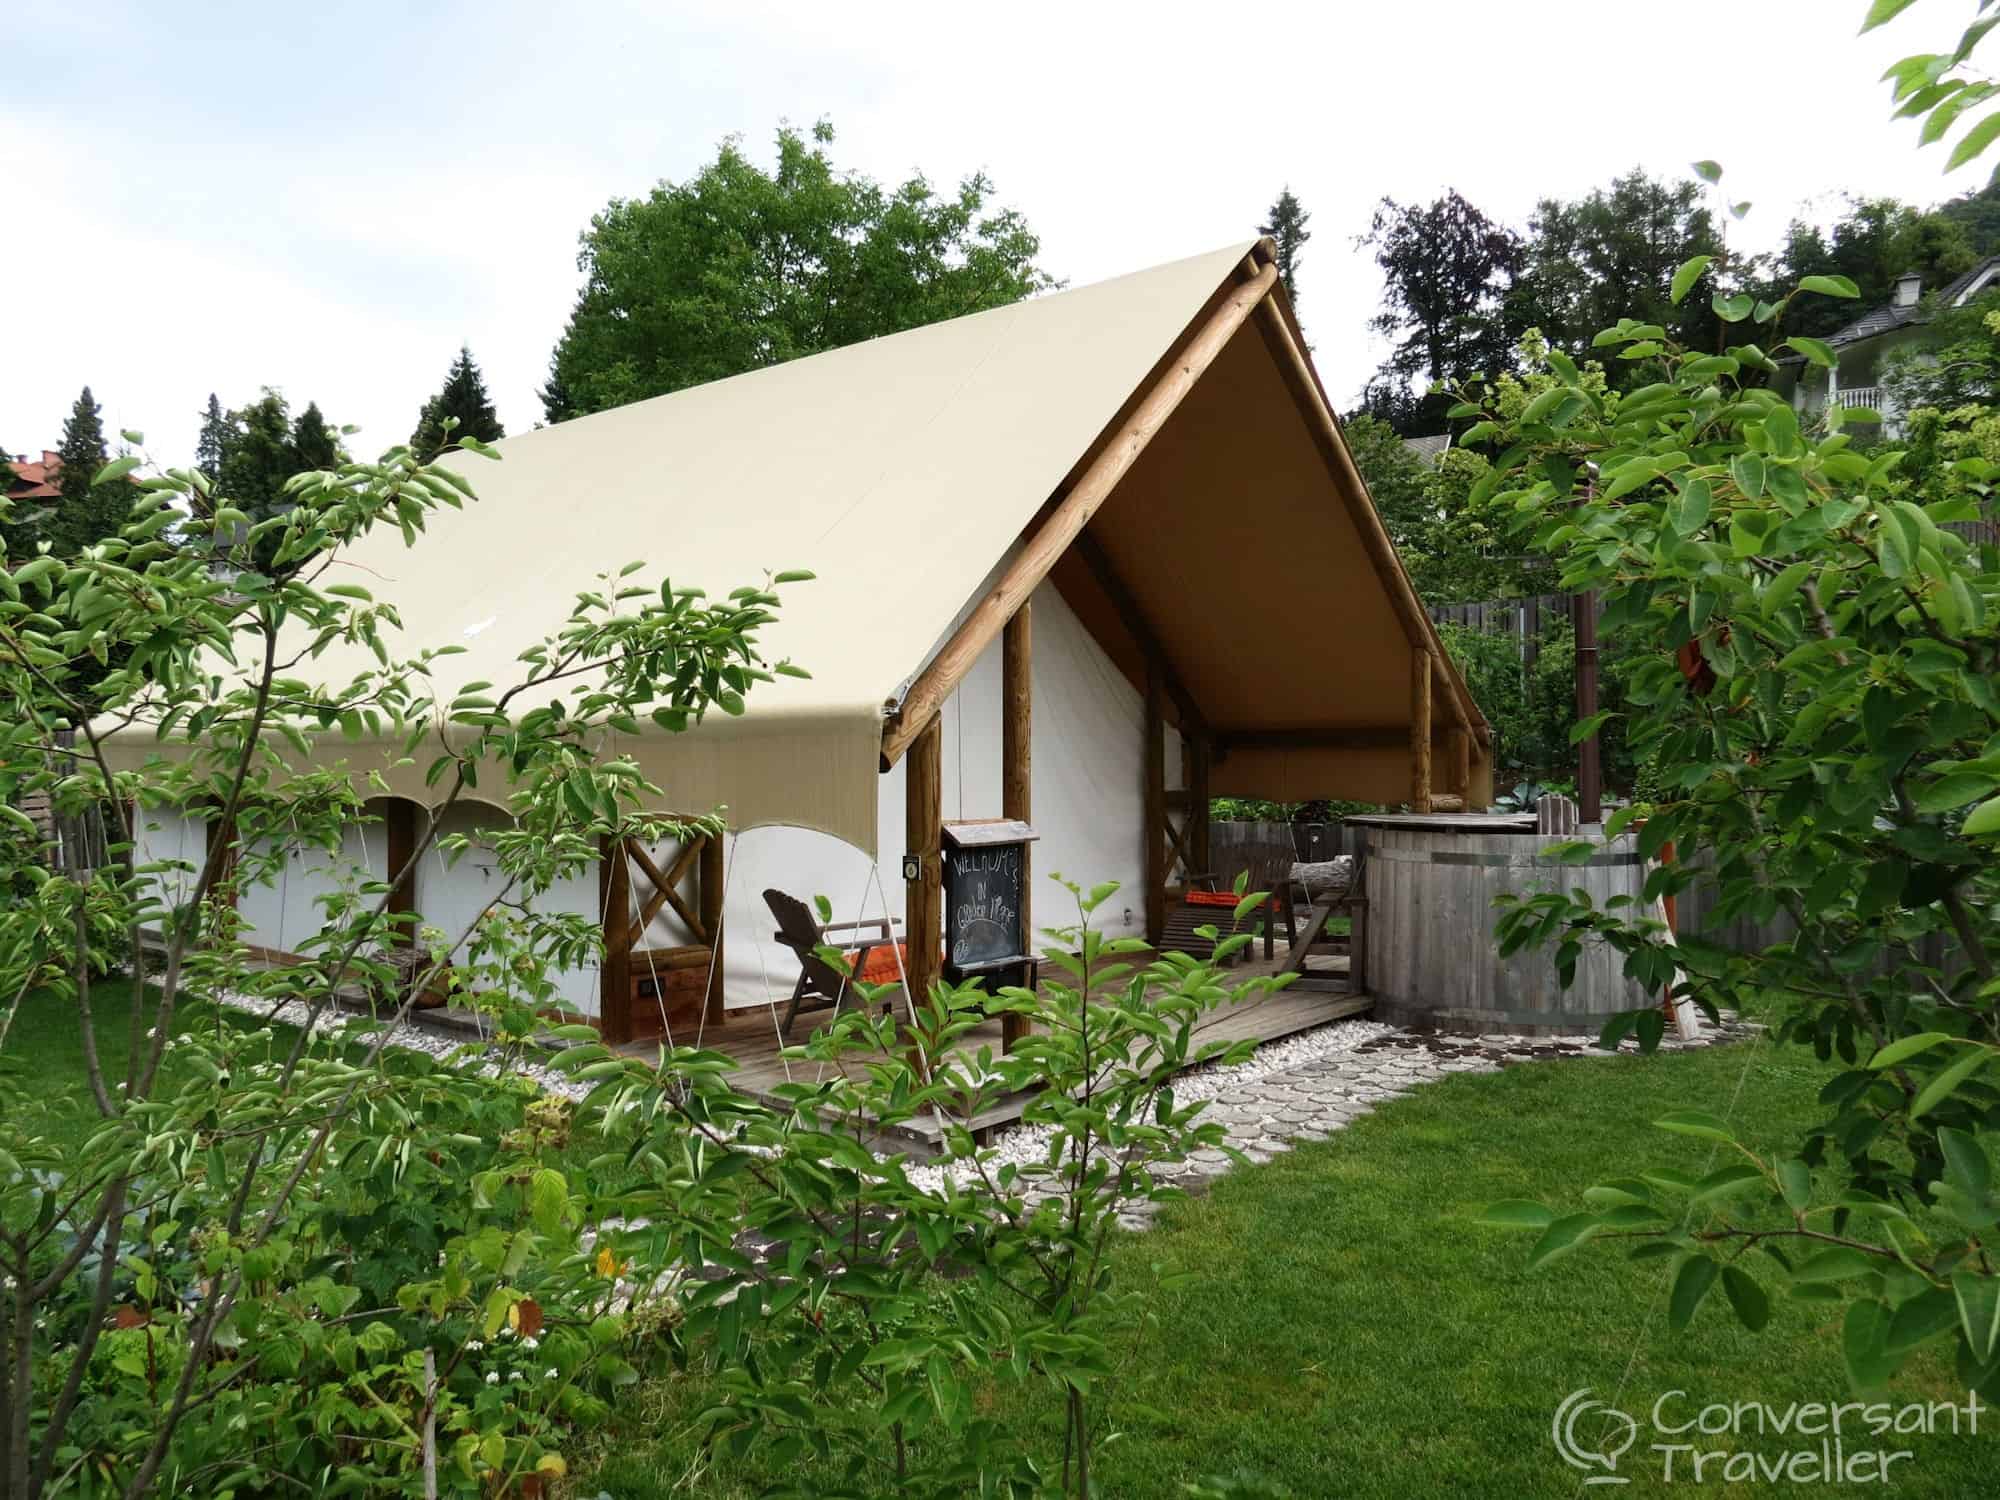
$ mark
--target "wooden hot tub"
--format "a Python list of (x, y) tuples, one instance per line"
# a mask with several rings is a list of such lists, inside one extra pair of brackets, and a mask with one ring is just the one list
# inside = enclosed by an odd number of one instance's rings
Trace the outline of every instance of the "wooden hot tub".
[(1431, 1024), (1442, 1030), (1539, 1034), (1597, 1032), (1608, 1015), (1647, 1003), (1647, 991), (1623, 975), (1621, 954), (1600, 944), (1586, 944), (1569, 989), (1560, 987), (1552, 946), (1523, 949), (1503, 961), (1494, 932), (1498, 895), (1583, 887), (1600, 907), (1612, 894), (1640, 895), (1645, 867), (1629, 832), (1606, 844), (1584, 865), (1542, 860), (1539, 851), (1560, 838), (1536, 833), (1533, 815), (1413, 814), (1351, 816), (1366, 838), (1367, 975), (1377, 1017), (1398, 1024)]

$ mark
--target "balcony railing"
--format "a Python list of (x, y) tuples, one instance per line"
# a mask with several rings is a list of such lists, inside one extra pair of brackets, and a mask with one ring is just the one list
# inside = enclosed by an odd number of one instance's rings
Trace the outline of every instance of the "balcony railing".
[(1885, 396), (1883, 388), (1877, 385), (1838, 388), (1835, 398), (1837, 404), (1843, 408), (1866, 408), (1881, 411)]

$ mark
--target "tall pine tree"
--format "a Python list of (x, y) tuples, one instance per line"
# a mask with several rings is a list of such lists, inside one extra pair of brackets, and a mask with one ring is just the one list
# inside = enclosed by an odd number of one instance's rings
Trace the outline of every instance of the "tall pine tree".
[(92, 481), (109, 459), (102, 418), (102, 409), (87, 386), (81, 392), (64, 427), (60, 448), (59, 499), (38, 527), (40, 538), (48, 541), (53, 552), (66, 556), (117, 532), (127, 516), (134, 497), (128, 481), (116, 480), (100, 486)]
[(1307, 225), (1311, 217), (1286, 185), (1270, 209), (1266, 221), (1260, 228), (1260, 234), (1273, 238), (1276, 244), (1275, 261), (1281, 279), (1294, 306), (1298, 304), (1299, 294), (1295, 279), (1295, 271), (1304, 245), (1311, 237)]
[(220, 479), (224, 459), (236, 430), (220, 405), (217, 396), (212, 392), (209, 396), (196, 449), (196, 466), (213, 483)]
[(294, 422), (291, 434), (291, 444), (294, 472), (318, 471), (337, 467), (342, 459), (338, 438), (315, 402), (310, 403)]
[[(411, 447), (422, 462), (430, 462), (450, 443), (467, 436), (490, 442), (506, 435), (486, 389), (482, 375), (467, 347), (463, 345), (440, 391), (426, 402), (411, 438)], [(447, 437), (444, 425), (447, 419), (455, 419), (457, 424)]]

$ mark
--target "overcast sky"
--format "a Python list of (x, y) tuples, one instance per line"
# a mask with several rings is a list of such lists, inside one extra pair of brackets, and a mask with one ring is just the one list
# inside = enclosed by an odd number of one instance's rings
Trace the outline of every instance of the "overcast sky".
[(16, 451), (54, 445), (78, 387), (92, 384), (113, 429), (136, 426), (162, 461), (187, 462), (207, 393), (239, 406), (266, 383), (364, 429), (353, 445), (369, 455), (405, 437), (463, 340), (473, 346), (510, 431), (540, 418), (535, 391), (576, 290), (576, 234), (607, 199), (691, 174), (732, 133), (767, 160), (776, 122), (833, 121), (837, 163), (891, 181), (920, 170), (940, 185), (982, 168), (1042, 236), (1044, 265), (1074, 286), (1246, 238), (1286, 183), (1314, 216), (1300, 277), (1301, 312), (1335, 400), (1348, 402), (1384, 352), (1365, 327), (1381, 289), (1375, 265), (1352, 243), (1383, 194), (1419, 201), (1454, 186), (1487, 212), (1519, 224), (1542, 195), (1576, 196), (1634, 166), (1678, 175), (1694, 157), (1721, 158), (1730, 197), (1754, 200), (1746, 244), (1770, 243), (1791, 215), (1831, 216), (1843, 190), (1928, 203), (1977, 185), (1976, 168), (1944, 179), (1942, 147), (1918, 154), (1908, 122), (1891, 123), (1880, 72), (1895, 56), (1949, 46), (1967, 6), (1924, 3), (1870, 38), (1854, 39), (1864, 0), (1403, 0), (1393, 4), (1065, 5), (552, 3), (276, 5), (12, 2), (0, 123), (6, 357), (0, 363), (0, 443)]

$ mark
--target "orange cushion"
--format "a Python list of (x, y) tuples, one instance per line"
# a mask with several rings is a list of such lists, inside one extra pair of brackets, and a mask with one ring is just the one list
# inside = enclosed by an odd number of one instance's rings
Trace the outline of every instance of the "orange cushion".
[[(1233, 908), (1239, 899), (1233, 892), (1188, 891), (1185, 895), (1187, 905), (1212, 907)], [(1277, 902), (1275, 898), (1267, 903), (1271, 910), (1277, 910)]]
[[(865, 960), (854, 977), (860, 982), (872, 984), (902, 983), (907, 972), (908, 958), (907, 943), (900, 941), (894, 944), (879, 944), (869, 949)], [(845, 955), (851, 965), (857, 950), (849, 950)]]

